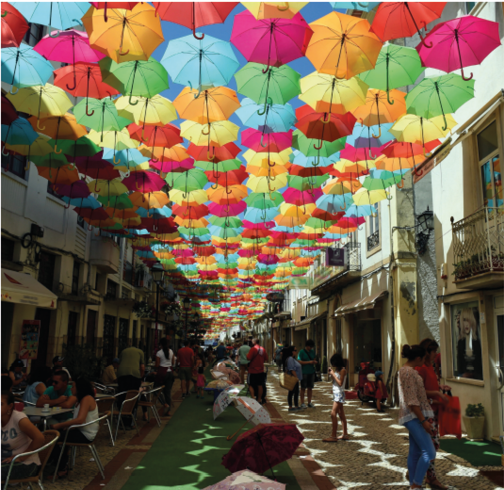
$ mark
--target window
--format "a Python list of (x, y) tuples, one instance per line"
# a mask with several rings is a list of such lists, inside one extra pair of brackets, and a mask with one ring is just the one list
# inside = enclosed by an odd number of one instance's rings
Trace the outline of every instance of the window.
[(128, 339), (129, 321), (128, 319), (120, 318), (119, 319), (119, 326), (118, 347), (119, 347), (118, 352), (119, 353), (128, 346)]
[(53, 185), (49, 180), (47, 183), (47, 193), (59, 199), (62, 199), (63, 196), (59, 194), (54, 190)]
[(476, 4), (476, 2), (465, 2), (466, 10), (466, 14), (470, 14), (471, 10), (472, 11)]
[(25, 180), (28, 180), (28, 169), (27, 160), (26, 156), (20, 155), (15, 155), (10, 153), (6, 157), (2, 151), (1, 165), (4, 170), (10, 172), (15, 175)]
[(15, 260), (14, 259), (14, 252), (15, 242), (12, 240), (2, 237), (1, 242), (1, 256), (2, 260), (11, 261)]
[(74, 312), (69, 312), (68, 322), (67, 335), (67, 345), (68, 345), (72, 346), (76, 344), (76, 340), (78, 324), (78, 313)]
[(503, 206), (503, 193), (501, 177), (500, 160), (497, 132), (497, 123), (495, 120), (477, 135), (477, 146), (482, 185), (483, 203), (485, 207), (494, 208)]
[(378, 202), (373, 205), (373, 214), (368, 217), (366, 226), (367, 230), (367, 251), (369, 252), (379, 247), (380, 243), (379, 220), (379, 211)]
[(28, 23), (29, 28), (26, 33), (23, 39), (27, 44), (33, 47), (42, 39), (44, 26), (38, 24), (32, 23)]
[(56, 256), (43, 251), (40, 254), (40, 258), (38, 280), (40, 283), (50, 290), (53, 290), (54, 282), (54, 274), (55, 270)]
[(111, 361), (115, 357), (114, 354), (115, 349), (114, 347), (115, 335), (115, 331), (116, 317), (109, 315), (104, 315), (103, 345), (103, 357), (104, 357)]
[(80, 267), (80, 263), (74, 260), (72, 276), (72, 288), (71, 290), (72, 294), (76, 295), (78, 294), (79, 282)]
[(111, 280), (108, 280), (107, 283), (107, 287), (106, 296), (110, 298), (117, 298), (117, 283)]
[(458, 377), (483, 380), (480, 318), (478, 306), (478, 301), (472, 301), (451, 306), (451, 320), (453, 363), (453, 368), (454, 376)]

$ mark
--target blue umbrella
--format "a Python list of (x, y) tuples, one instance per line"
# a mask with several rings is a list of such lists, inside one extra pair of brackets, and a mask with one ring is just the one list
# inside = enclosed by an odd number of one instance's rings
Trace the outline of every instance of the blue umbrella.
[(333, 9), (341, 10), (345, 9), (350, 10), (356, 10), (365, 12), (369, 12), (375, 8), (381, 2), (329, 2)]
[(1, 124), (1, 138), (6, 144), (13, 145), (31, 145), (39, 136), (26, 119), (20, 117), (8, 125)]
[(305, 168), (317, 167), (325, 167), (335, 163), (340, 160), (340, 152), (337, 152), (327, 157), (319, 156), (306, 156), (298, 150), (294, 150), (289, 158), (291, 162), (295, 165), (301, 166)]
[(53, 67), (51, 63), (38, 53), (30, 46), (26, 44), (22, 44), (17, 48), (5, 48), (1, 49), (1, 81), (17, 87), (27, 87), (32, 86), (45, 85), (46, 83), (53, 74)]
[[(48, 26), (49, 33), (52, 27), (56, 29), (63, 30), (82, 24), (80, 20), (83, 15), (88, 11), (91, 5), (87, 2), (14, 2), (10, 4), (15, 7), (25, 18), (29, 22)], [(53, 36), (49, 34), (52, 37), (57, 37), (59, 32)]]
[(360, 205), (358, 206), (354, 204), (346, 209), (344, 217), (363, 217), (373, 215), (373, 217), (376, 213), (376, 208), (371, 205)]
[(135, 149), (113, 150), (115, 149), (104, 148), (103, 155), (103, 159), (108, 161), (114, 164), (114, 154), (115, 156), (115, 161), (121, 162), (115, 166), (120, 165), (121, 167), (125, 165), (130, 168), (134, 168), (138, 165), (149, 161), (149, 158), (142, 155), (142, 154), (139, 150)]
[(171, 209), (165, 206), (161, 208), (152, 208), (148, 210), (140, 207), (136, 212), (140, 217), (145, 218), (159, 219), (171, 217), (172, 213)]
[(171, 40), (161, 61), (175, 83), (196, 87), (200, 90), (210, 87), (228, 84), (233, 75), (240, 66), (229, 42), (220, 40), (207, 35), (201, 41), (190, 35), (177, 39)]
[(271, 229), (271, 231), (279, 232), (294, 233), (298, 233), (302, 232), (303, 227), (299, 226), (290, 227), (282, 226), (276, 226)]
[(296, 121), (294, 110), (290, 104), (281, 105), (279, 104), (268, 104), (264, 112), (263, 105), (256, 104), (253, 100), (246, 98), (241, 101), (241, 107), (235, 113), (240, 119), (244, 125), (261, 131), (266, 134), (276, 132), (287, 132)]
[(93, 196), (89, 196), (84, 198), (71, 198), (66, 196), (62, 196), (61, 199), (69, 205), (81, 208), (85, 208), (96, 209), (102, 206)]
[(369, 127), (356, 122), (352, 134), (346, 138), (346, 143), (355, 147), (356, 148), (377, 148), (395, 139), (395, 138), (388, 130), (392, 127), (393, 123), (381, 124), (382, 133), (380, 137), (378, 138), (373, 137), (374, 134), (378, 134), (379, 130), (378, 126), (373, 126)]
[(353, 198), (351, 193), (347, 193), (342, 195), (336, 195), (332, 194), (328, 195), (323, 195), (317, 199), (316, 204), (317, 208), (332, 214), (338, 213), (344, 210), (347, 206), (351, 206), (353, 203)]
[(251, 207), (249, 206), (246, 210), (243, 219), (250, 222), (257, 224), (257, 223), (261, 223), (265, 221), (272, 221), (277, 215), (278, 217), (279, 212), (277, 207), (272, 207), (268, 209), (262, 209)]

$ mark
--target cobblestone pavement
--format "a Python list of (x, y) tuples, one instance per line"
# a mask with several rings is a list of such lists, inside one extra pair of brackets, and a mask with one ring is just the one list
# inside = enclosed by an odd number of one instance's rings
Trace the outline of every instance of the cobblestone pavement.
[[(361, 405), (359, 400), (346, 401), (345, 408), (351, 440), (334, 443), (323, 443), (322, 439), (331, 435), (331, 424), (330, 413), (332, 406), (331, 383), (326, 381), (317, 383), (313, 393), (314, 408), (308, 408), (303, 411), (292, 413), (287, 412), (287, 391), (279, 386), (277, 368), (270, 367), (268, 376), (267, 397), (285, 420), (296, 424), (305, 437), (303, 444), (310, 452), (313, 458), (339, 490), (355, 488), (359, 487), (363, 490), (409, 488), (405, 475), (407, 470), (406, 461), (409, 443), (407, 430), (397, 423), (397, 409), (387, 408), (385, 414), (380, 414), (368, 404)], [(460, 490), (504, 490), (480, 474), (480, 469), (502, 471), (502, 467), (492, 467), (476, 468), (465, 460), (450, 453), (439, 451), (436, 458), (436, 467), (439, 480)]]

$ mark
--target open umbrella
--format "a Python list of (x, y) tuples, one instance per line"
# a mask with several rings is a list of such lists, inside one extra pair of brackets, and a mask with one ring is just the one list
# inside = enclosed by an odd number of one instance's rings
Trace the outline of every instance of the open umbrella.
[(370, 70), (374, 67), (382, 45), (376, 35), (369, 31), (369, 22), (364, 19), (335, 12), (331, 13), (311, 23), (310, 26), (314, 32), (305, 54), (318, 71), (341, 78), (348, 79), (364, 71)]
[(133, 9), (129, 10), (112, 8), (107, 10), (107, 21), (101, 11), (92, 6), (81, 19), (88, 34), (91, 47), (105, 54), (118, 63), (133, 60), (148, 60), (151, 55), (158, 45), (164, 40), (160, 20), (155, 14), (154, 8), (145, 2), (136, 5)]
[[(68, 113), (62, 116), (50, 116), (38, 119), (33, 116), (28, 119), (33, 128), (38, 130), (44, 134), (51, 137), (54, 141), (54, 149), (55, 153), (61, 153), (62, 149), (58, 150), (57, 145), (59, 139), (73, 140), (74, 141), (82, 137), (87, 135), (87, 129), (82, 125), (77, 123), (75, 116), (72, 114)], [(39, 128), (40, 124), (44, 129)]]
[(212, 147), (219, 147), (236, 140), (238, 135), (239, 127), (230, 121), (218, 121), (207, 124), (202, 124), (191, 121), (184, 121), (181, 125), (181, 135), (193, 143), (198, 146), (207, 145), (207, 156), (210, 161), (215, 150), (211, 150)]
[(461, 69), (462, 78), (467, 81), (473, 77), (465, 78), (463, 71), (464, 67), (480, 64), (491, 52), (501, 45), (498, 22), (491, 21), (473, 16), (465, 16), (438, 24), (433, 28), (426, 38), (426, 43), (430, 42), (431, 50), (423, 44), (416, 46), (424, 66), (435, 68), (448, 72)]
[(243, 145), (257, 152), (271, 152), (278, 153), (288, 148), (292, 145), (292, 130), (286, 132), (262, 134), (262, 132), (251, 128), (241, 131), (241, 141)]
[(10, 124), (9, 125), (1, 124), (1, 140), (7, 144), (12, 145), (31, 145), (39, 136), (26, 119), (19, 117)]
[(408, 142), (421, 145), (425, 148), (426, 143), (440, 138), (444, 138), (452, 128), (458, 125), (451, 114), (447, 114), (444, 119), (443, 116), (438, 116), (428, 119), (412, 114), (405, 114), (395, 122), (389, 131), (392, 135), (396, 137), (398, 141), (404, 142)]
[(295, 122), (295, 116), (293, 108), (289, 103), (284, 105), (267, 103), (264, 109), (262, 105), (259, 105), (250, 99), (243, 99), (240, 108), (235, 112), (244, 125), (260, 130), (264, 134), (270, 133), (287, 132)]
[(1, 48), (6, 48), (19, 47), (24, 36), (29, 27), (25, 19), (17, 9), (7, 2), (2, 2), (1, 9)]
[(248, 61), (259, 63), (266, 65), (265, 72), (272, 66), (280, 66), (305, 55), (306, 49), (313, 32), (299, 12), (291, 19), (266, 19), (258, 20), (247, 10), (235, 16), (231, 37), (231, 41)]
[(271, 424), (259, 424), (254, 428), (240, 435), (229, 452), (223, 458), (222, 464), (232, 472), (245, 469), (249, 469), (258, 473), (262, 473), (276, 465), (291, 458), (305, 437), (300, 433), (295, 424), (275, 423)]
[(302, 9), (308, 2), (241, 2), (253, 15), (257, 19), (281, 18), (290, 19)]
[(204, 488), (204, 490), (285, 490), (286, 485), (269, 479), (250, 470), (243, 470), (234, 473), (222, 481)]
[(105, 22), (108, 20), (107, 13), (108, 8), (112, 7), (118, 9), (122, 9), (131, 10), (139, 2), (91, 2), (92, 6), (105, 12), (103, 13)]

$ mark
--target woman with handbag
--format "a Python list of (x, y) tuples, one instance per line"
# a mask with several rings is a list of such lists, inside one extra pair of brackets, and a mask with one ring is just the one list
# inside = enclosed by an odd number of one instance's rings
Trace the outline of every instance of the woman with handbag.
[[(299, 380), (302, 379), (302, 371), (301, 364), (296, 360), (297, 354), (297, 349), (295, 346), (291, 346), (285, 349), (284, 377), (291, 376), (295, 377), (297, 380), (295, 385), (288, 391), (288, 398), (289, 412), (295, 412), (303, 409), (298, 406), (299, 400)], [(294, 408), (292, 405), (294, 400)]]

